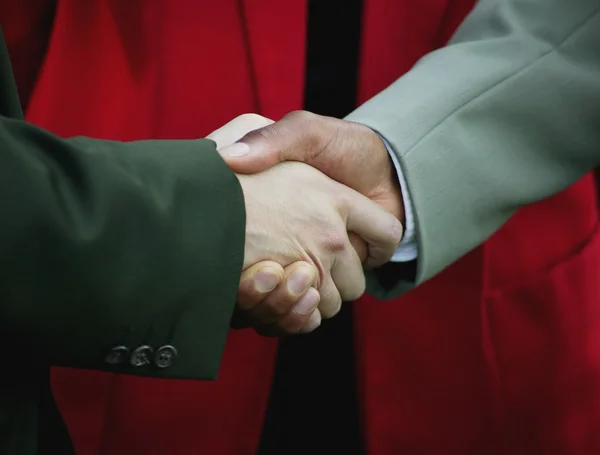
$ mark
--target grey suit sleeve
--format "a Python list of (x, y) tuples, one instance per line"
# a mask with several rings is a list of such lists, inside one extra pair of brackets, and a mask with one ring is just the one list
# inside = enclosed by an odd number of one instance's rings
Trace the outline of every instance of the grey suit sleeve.
[[(416, 284), (425, 281), (486, 240), (521, 206), (546, 198), (564, 189), (600, 162), (600, 0), (482, 0), (461, 26), (448, 46), (426, 56), (406, 75), (350, 115), (347, 119), (366, 124), (381, 134), (394, 148), (407, 181), (415, 212), (419, 253)], [(404, 282), (395, 289), (379, 296), (388, 297), (407, 289)]]

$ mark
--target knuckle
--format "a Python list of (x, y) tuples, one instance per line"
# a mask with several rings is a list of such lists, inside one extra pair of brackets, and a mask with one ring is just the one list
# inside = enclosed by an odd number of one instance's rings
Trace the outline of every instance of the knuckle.
[(329, 253), (335, 255), (339, 254), (345, 251), (348, 247), (349, 242), (346, 231), (339, 229), (335, 228), (331, 228), (326, 230), (322, 237), (322, 247)]
[(305, 110), (297, 110), (288, 113), (282, 118), (290, 121), (302, 123), (308, 123), (312, 121), (316, 118), (317, 115)]

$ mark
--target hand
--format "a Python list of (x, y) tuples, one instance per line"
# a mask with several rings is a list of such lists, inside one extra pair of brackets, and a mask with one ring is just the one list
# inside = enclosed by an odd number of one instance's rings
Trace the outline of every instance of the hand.
[[(317, 286), (321, 294), (320, 311), (323, 318), (331, 317), (339, 311), (342, 300), (354, 300), (364, 293), (365, 281), (361, 259), (367, 256), (365, 241), (369, 246), (369, 265), (376, 266), (388, 261), (400, 240), (402, 228), (398, 220), (360, 194), (328, 178), (312, 167), (298, 163), (285, 163), (267, 171), (252, 175), (238, 175), (244, 194), (246, 206), (246, 235), (244, 269), (261, 261), (270, 260), (285, 266), (302, 259), (318, 269)], [(351, 244), (348, 232), (354, 233), (364, 241)]]
[[(317, 307), (320, 299), (320, 293), (313, 287), (316, 277), (316, 270), (308, 263), (299, 260), (283, 269), (280, 264), (270, 261), (263, 261), (251, 266), (242, 272), (237, 299), (237, 305), (232, 322), (234, 328), (254, 327), (260, 334), (269, 336), (311, 332), (321, 324), (321, 314)], [(218, 149), (230, 145), (251, 131), (274, 123), (273, 121), (255, 114), (245, 114), (236, 118), (210, 134), (207, 138), (216, 142)]]
[[(220, 152), (230, 168), (236, 173), (254, 173), (262, 171), (284, 161), (297, 161), (304, 162), (314, 167), (333, 179), (354, 189), (382, 206), (404, 224), (404, 211), (401, 192), (395, 170), (385, 145), (377, 134), (364, 125), (314, 114), (304, 111), (297, 111), (287, 115), (275, 123), (263, 118), (267, 124), (259, 129), (254, 128), (237, 143), (220, 148)], [(254, 118), (253, 123), (258, 124), (258, 119)]]
[(307, 333), (316, 329), (321, 323), (321, 314), (317, 307), (320, 299), (320, 294), (315, 288), (317, 274), (315, 268), (306, 262), (300, 261), (293, 263), (284, 269), (277, 263), (270, 261), (264, 261), (251, 266), (242, 273), (237, 300), (237, 305), (231, 327), (238, 328), (254, 327), (258, 333), (268, 336), (279, 336), (300, 333)]

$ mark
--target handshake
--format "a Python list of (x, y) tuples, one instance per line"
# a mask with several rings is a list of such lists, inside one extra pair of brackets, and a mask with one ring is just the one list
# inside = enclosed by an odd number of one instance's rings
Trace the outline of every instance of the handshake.
[(300, 111), (290, 113), (277, 122), (252, 114), (242, 115), (209, 135), (227, 164), (237, 175), (244, 195), (246, 211), (246, 234), (243, 269), (232, 327), (254, 327), (259, 333), (272, 336), (314, 331), (320, 324), (322, 318), (330, 318), (338, 312), (343, 301), (355, 300), (363, 294), (366, 287), (364, 269), (380, 266), (388, 261), (398, 246), (403, 233), (404, 211), (400, 186), (393, 163), (381, 138), (367, 126)]

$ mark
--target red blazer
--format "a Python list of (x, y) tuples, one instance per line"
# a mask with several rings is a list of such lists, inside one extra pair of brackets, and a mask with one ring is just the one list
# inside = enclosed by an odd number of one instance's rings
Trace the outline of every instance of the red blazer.
[[(426, 455), (590, 455), (600, 453), (600, 241), (596, 184), (590, 174), (561, 194), (520, 211), (488, 242), (421, 287), (396, 301), (380, 302), (365, 296), (355, 306), (360, 408), (369, 455), (421, 454)], [(306, 0), (59, 0), (44, 64), (37, 70), (46, 40), (36, 22), (42, 0), (13, 4), (8, 42), (12, 49), (30, 49), (17, 71), (26, 87), (28, 67), (39, 74), (27, 109), (27, 119), (64, 136), (80, 134), (119, 139), (201, 137), (240, 113), (255, 112), (274, 118), (302, 106), (306, 15)], [(217, 382), (169, 381), (55, 368), (52, 385), (79, 455), (197, 454), (254, 455), (266, 408), (277, 343), (248, 331), (231, 331)], [(425, 53), (442, 45), (472, 6), (473, 0), (365, 0), (359, 98), (365, 100), (408, 70)]]

